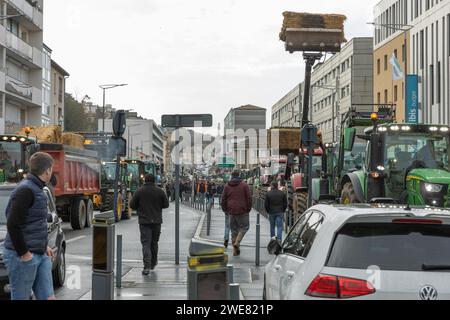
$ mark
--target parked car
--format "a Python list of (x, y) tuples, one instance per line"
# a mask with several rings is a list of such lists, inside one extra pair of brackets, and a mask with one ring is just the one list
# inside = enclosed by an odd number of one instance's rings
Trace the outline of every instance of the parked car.
[[(48, 228), (49, 246), (54, 250), (56, 258), (53, 264), (53, 280), (55, 288), (63, 287), (65, 281), (66, 273), (65, 255), (66, 249), (66, 242), (64, 233), (61, 225), (62, 221), (57, 215), (54, 201), (51, 193), (49, 189), (45, 187), (44, 192), (48, 201)], [(9, 299), (10, 294), (8, 274), (3, 259), (3, 244), (7, 232), (5, 211), (11, 194), (14, 189), (17, 185), (9, 184), (11, 185), (6, 185), (0, 186), (0, 299)]]
[(308, 210), (291, 230), (283, 244), (272, 243), (271, 253), (276, 255), (265, 269), (263, 298), (269, 300), (351, 299), (384, 300), (450, 300), (450, 218), (450, 211), (437, 209), (425, 208), (384, 207), (380, 205), (327, 206), (319, 205)]

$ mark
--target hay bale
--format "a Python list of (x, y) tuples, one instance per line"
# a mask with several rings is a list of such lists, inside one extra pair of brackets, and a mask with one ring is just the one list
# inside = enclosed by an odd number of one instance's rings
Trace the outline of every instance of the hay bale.
[(62, 141), (64, 145), (70, 146), (76, 148), (83, 149), (84, 147), (85, 138), (82, 136), (77, 134), (71, 133), (63, 133), (62, 136)]
[(345, 15), (333, 14), (317, 14), (305, 13), (287, 12), (283, 13), (284, 18), (282, 30), (280, 34), (280, 40), (286, 42), (286, 30), (289, 28), (302, 28), (307, 29), (311, 28), (318, 29), (335, 29), (342, 30), (342, 42), (346, 42), (345, 38), (344, 29), (344, 24), (347, 19)]
[(268, 142), (269, 148), (275, 147), (277, 143), (276, 141), (272, 141), (272, 135), (278, 133), (279, 137), (279, 149), (281, 154), (287, 153), (291, 153), (298, 154), (300, 149), (300, 144), (301, 130), (298, 128), (274, 128), (269, 130), (268, 135)]
[[(62, 143), (62, 130), (60, 126), (49, 126), (45, 127), (31, 127), (31, 132), (28, 137), (32, 137), (37, 138), (38, 142), (45, 143), (53, 143), (58, 144)], [(26, 130), (24, 127), (20, 132), (16, 133), (19, 135), (26, 135)]]

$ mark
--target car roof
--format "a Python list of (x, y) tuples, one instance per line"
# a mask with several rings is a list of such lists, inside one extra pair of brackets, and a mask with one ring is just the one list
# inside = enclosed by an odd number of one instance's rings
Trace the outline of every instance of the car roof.
[(317, 210), (324, 214), (327, 219), (338, 224), (342, 224), (351, 219), (361, 217), (371, 217), (375, 218), (380, 217), (387, 217), (391, 216), (396, 217), (403, 216), (406, 218), (415, 218), (438, 217), (446, 218), (450, 219), (450, 210), (427, 207), (415, 207), (407, 208), (406, 206), (381, 204), (354, 204), (352, 205), (318, 205), (310, 209), (313, 210)]

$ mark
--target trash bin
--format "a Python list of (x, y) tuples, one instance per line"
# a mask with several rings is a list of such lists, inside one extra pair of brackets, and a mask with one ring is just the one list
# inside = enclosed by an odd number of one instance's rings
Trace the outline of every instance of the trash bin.
[(232, 269), (228, 265), (228, 257), (223, 246), (196, 239), (193, 239), (190, 246), (190, 254), (188, 258), (188, 300), (229, 300), (230, 297), (229, 286), (233, 278)]

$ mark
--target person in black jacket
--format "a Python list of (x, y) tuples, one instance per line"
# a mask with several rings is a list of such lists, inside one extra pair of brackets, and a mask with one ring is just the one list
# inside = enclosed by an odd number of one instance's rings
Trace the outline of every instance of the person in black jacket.
[[(284, 214), (288, 207), (288, 202), (287, 197), (285, 193), (279, 190), (277, 181), (273, 181), (271, 191), (267, 195), (265, 201), (265, 209), (269, 215), (271, 232), (271, 239), (276, 237), (278, 241), (282, 241), (283, 232), (283, 228)], [(277, 228), (277, 234), (275, 235), (275, 228)]]
[(136, 192), (130, 204), (130, 205), (133, 210), (137, 210), (139, 221), (141, 236), (141, 241), (143, 248), (144, 266), (143, 275), (150, 275), (150, 270), (154, 270), (158, 261), (158, 243), (160, 239), (161, 231), (161, 226), (163, 223), (162, 213), (163, 209), (169, 208), (169, 201), (164, 191), (155, 185), (156, 181), (155, 176), (149, 174), (145, 178), (145, 185)]

